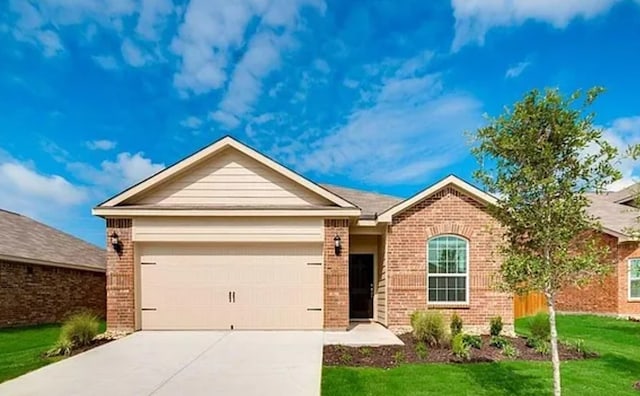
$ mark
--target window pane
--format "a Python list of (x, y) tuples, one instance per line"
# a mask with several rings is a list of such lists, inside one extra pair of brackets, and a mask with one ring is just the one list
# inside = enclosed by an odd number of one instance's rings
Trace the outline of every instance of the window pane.
[(457, 293), (457, 301), (462, 302), (464, 302), (466, 297), (465, 294), (466, 294), (464, 289), (462, 290), (458, 290)]
[(640, 280), (632, 280), (630, 283), (630, 297), (633, 298), (640, 298)]
[(434, 290), (429, 290), (429, 295), (428, 300), (431, 301), (437, 301), (436, 296), (436, 291)]
[(640, 279), (640, 259), (633, 259), (631, 260), (630, 261), (630, 279)]
[(446, 290), (439, 289), (438, 291), (437, 289), (437, 297), (436, 301), (446, 301)]
[(456, 290), (448, 290), (447, 293), (447, 301), (451, 301), (455, 302), (456, 300)]

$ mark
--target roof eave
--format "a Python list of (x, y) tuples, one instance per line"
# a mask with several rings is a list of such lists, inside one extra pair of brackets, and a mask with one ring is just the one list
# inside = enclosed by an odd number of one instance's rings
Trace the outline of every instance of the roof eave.
[(100, 268), (96, 267), (65, 263), (56, 262), (31, 258), (22, 257), (0, 254), (0, 260), (12, 262), (17, 262), (27, 264), (31, 264), (70, 269), (87, 271), (98, 272), (102, 273), (106, 272), (106, 268)]

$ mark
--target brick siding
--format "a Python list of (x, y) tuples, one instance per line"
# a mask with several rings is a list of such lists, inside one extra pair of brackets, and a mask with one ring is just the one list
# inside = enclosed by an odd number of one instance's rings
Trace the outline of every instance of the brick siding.
[(636, 242), (627, 242), (618, 244), (616, 237), (601, 233), (600, 237), (605, 245), (609, 245), (613, 265), (612, 272), (602, 280), (594, 280), (581, 287), (567, 287), (559, 293), (556, 301), (557, 307), (560, 311), (571, 312), (581, 312), (628, 316), (640, 316), (640, 301), (629, 301), (628, 294), (628, 279), (629, 273), (628, 260), (632, 258), (640, 258), (640, 244)]
[(69, 314), (84, 309), (88, 309), (104, 318), (106, 305), (105, 294), (105, 274), (101, 272), (88, 271), (0, 260), (0, 327), (32, 325), (61, 322)]
[[(107, 295), (107, 330), (130, 332), (135, 331), (135, 284), (134, 249), (132, 239), (132, 219), (107, 219), (106, 237), (107, 241), (107, 268), (106, 275), (107, 281), (106, 285)], [(122, 248), (119, 255), (110, 244), (110, 237), (114, 231), (118, 235)]]
[(588, 312), (604, 314), (616, 314), (618, 310), (618, 269), (616, 263), (616, 258), (618, 254), (617, 238), (606, 234), (601, 234), (597, 236), (601, 239), (603, 245), (609, 246), (612, 264), (611, 274), (602, 279), (592, 281), (580, 287), (572, 286), (566, 288), (559, 292), (556, 298), (556, 307), (559, 311), (570, 312)]
[[(323, 247), (325, 271), (324, 272), (324, 327), (330, 329), (346, 329), (349, 325), (349, 288), (348, 275), (349, 253), (349, 220), (345, 219), (326, 219), (324, 222), (324, 247)], [(341, 239), (341, 244), (342, 248), (339, 255), (337, 255), (334, 246), (334, 239), (337, 234)]]
[[(507, 331), (511, 332), (513, 328), (513, 300), (511, 295), (495, 291), (493, 280), (499, 268), (499, 258), (495, 255), (501, 236), (498, 222), (488, 213), (483, 205), (452, 187), (447, 187), (434, 194), (394, 217), (393, 222), (389, 225), (387, 238), (388, 306), (387, 318), (389, 327), (396, 330), (404, 330), (410, 326), (410, 314), (416, 310), (425, 309), (440, 309), (448, 318), (454, 311), (461, 316), (467, 329), (477, 332), (486, 332), (491, 317), (501, 315)], [(426, 263), (427, 241), (432, 237), (444, 234), (456, 234), (469, 240), (469, 305), (429, 306), (427, 299), (427, 268)]]

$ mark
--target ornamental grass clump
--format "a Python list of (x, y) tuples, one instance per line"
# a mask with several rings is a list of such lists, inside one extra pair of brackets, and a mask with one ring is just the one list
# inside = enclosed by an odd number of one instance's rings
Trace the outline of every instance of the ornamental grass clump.
[(445, 325), (443, 315), (437, 311), (415, 311), (411, 316), (411, 325), (413, 329), (413, 334), (416, 340), (424, 342), (431, 346), (439, 346), (445, 341), (446, 337)]

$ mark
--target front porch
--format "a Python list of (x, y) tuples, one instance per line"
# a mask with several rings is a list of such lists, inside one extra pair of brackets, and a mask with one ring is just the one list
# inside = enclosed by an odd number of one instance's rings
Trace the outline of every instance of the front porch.
[(356, 347), (363, 346), (405, 345), (398, 337), (385, 327), (378, 323), (372, 322), (350, 322), (349, 328), (345, 331), (324, 331), (324, 345), (339, 345)]

